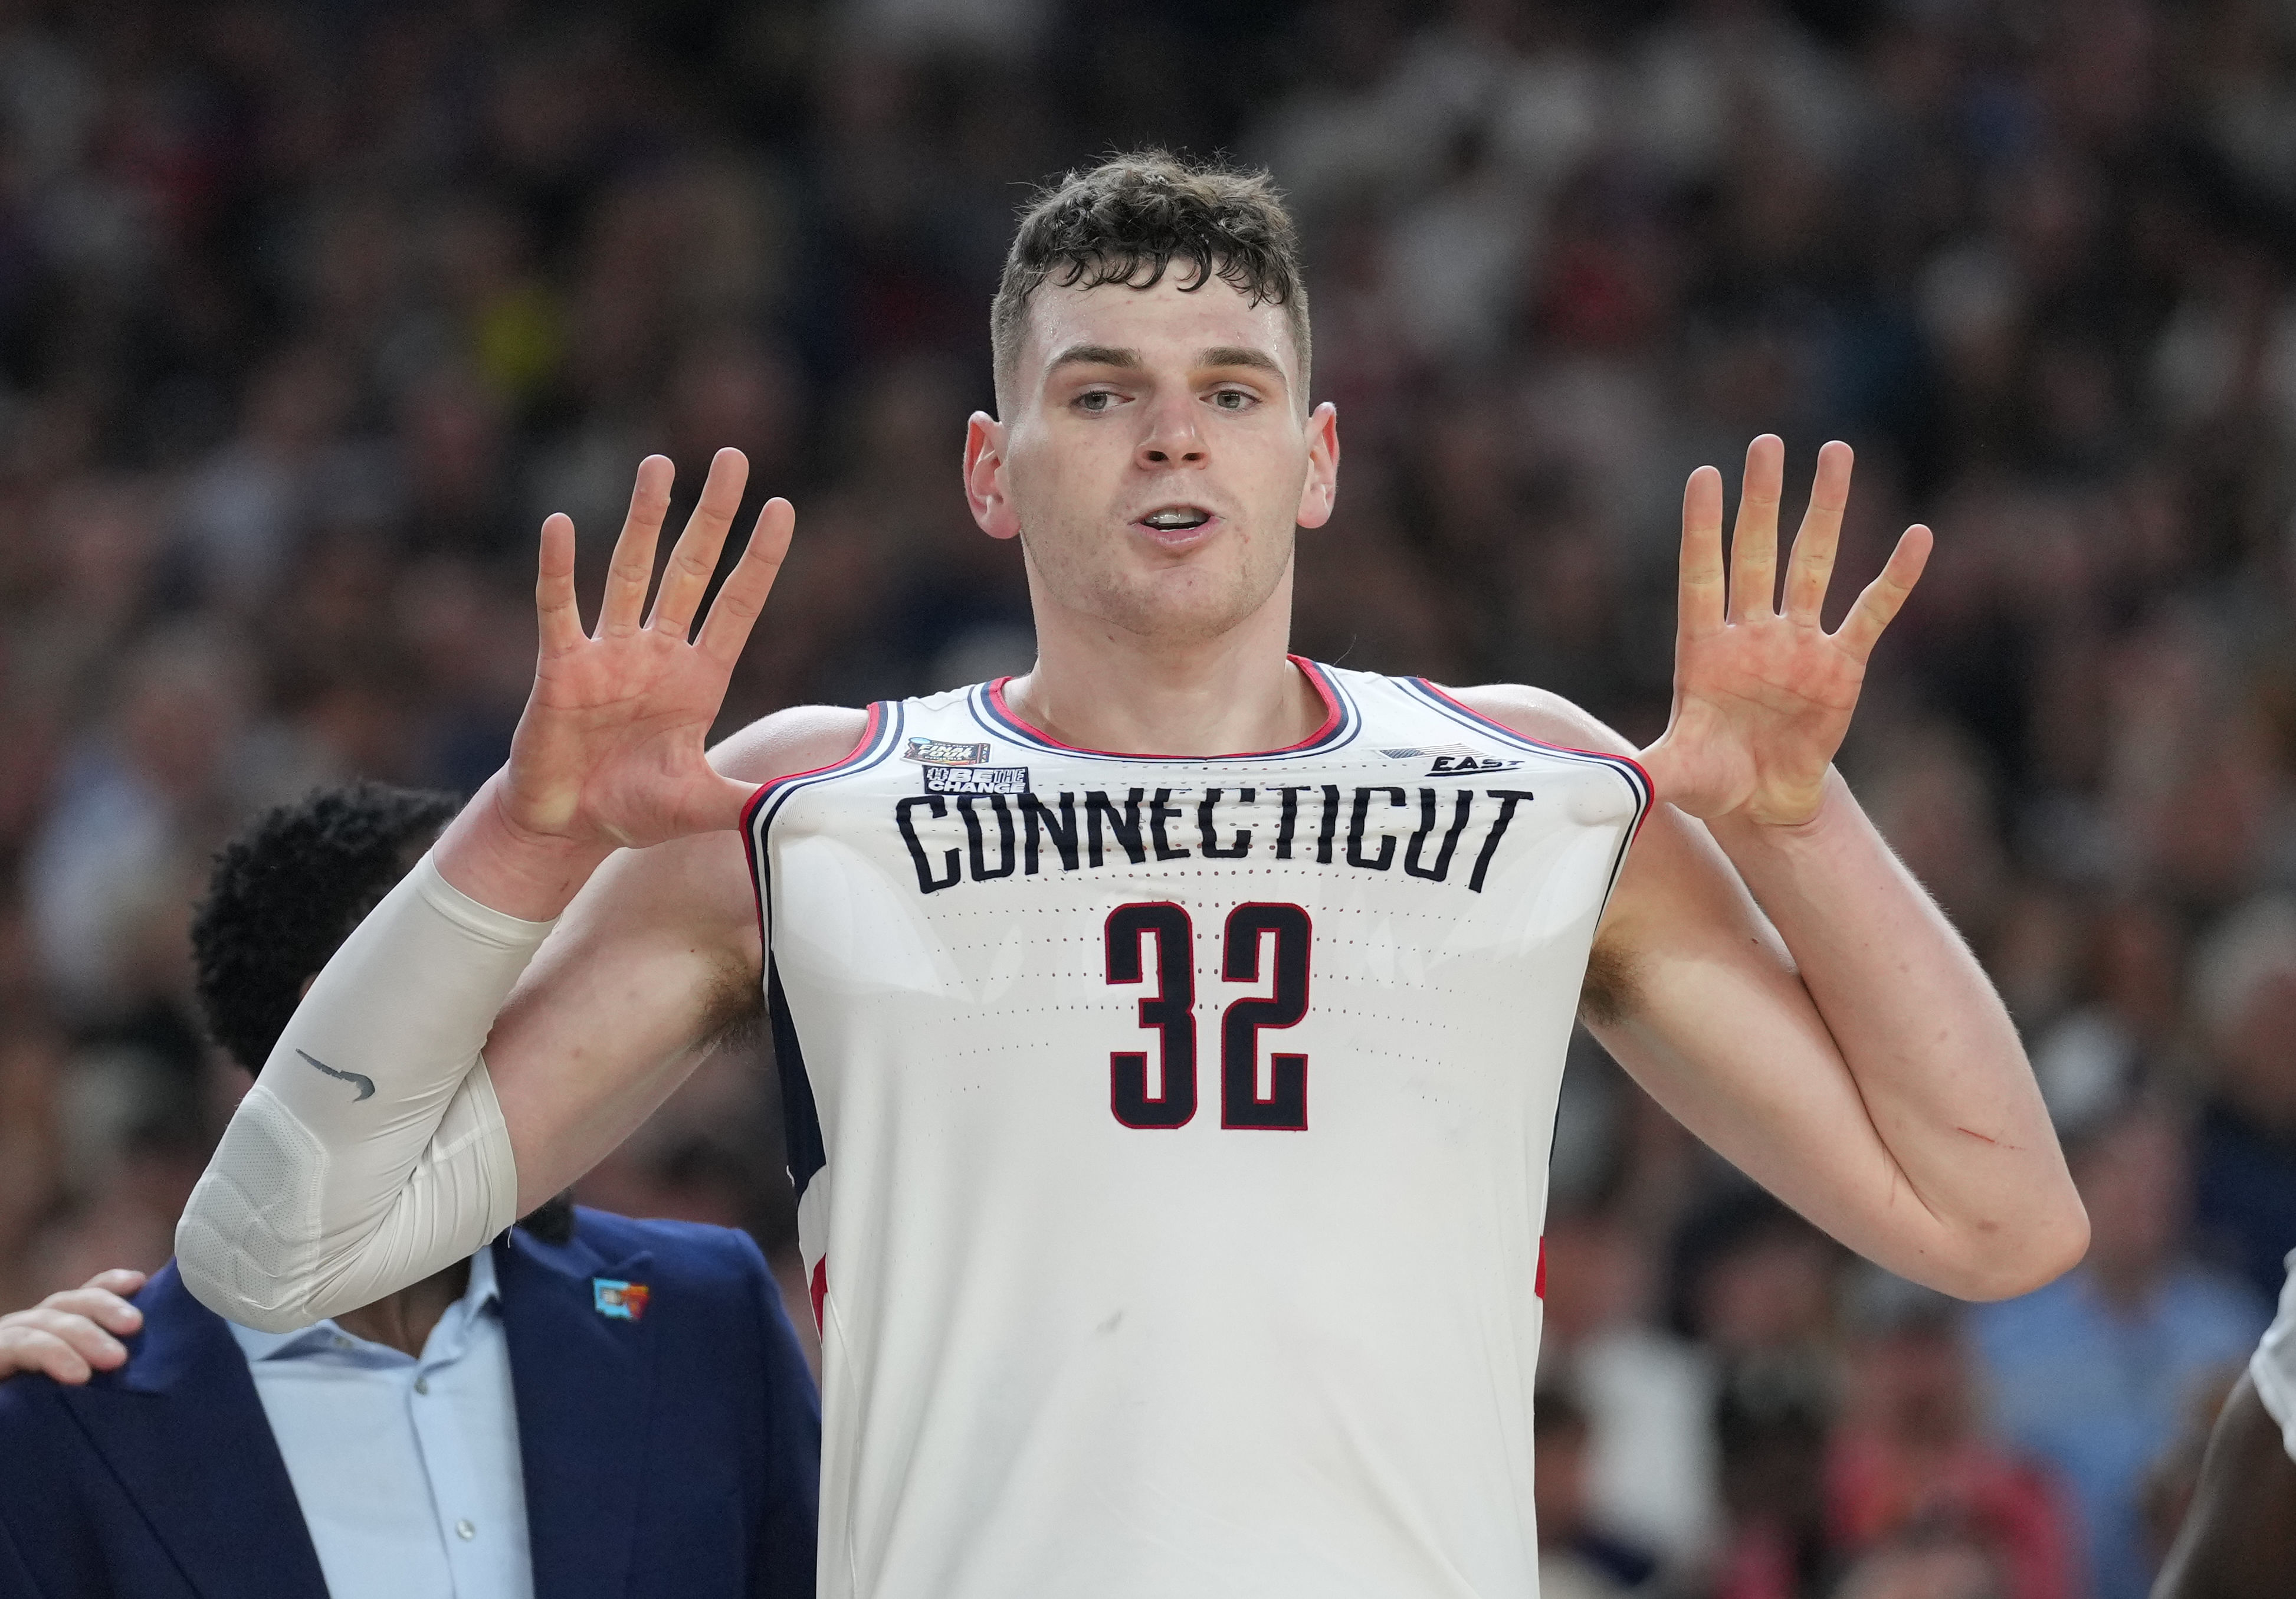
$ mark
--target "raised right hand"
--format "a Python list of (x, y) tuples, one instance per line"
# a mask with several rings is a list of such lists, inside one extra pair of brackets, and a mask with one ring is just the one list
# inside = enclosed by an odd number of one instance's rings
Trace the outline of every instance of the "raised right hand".
[(95, 1370), (111, 1370), (127, 1360), (127, 1350), (113, 1335), (128, 1336), (142, 1329), (143, 1313), (125, 1298), (143, 1286), (146, 1274), (124, 1267), (100, 1272), (80, 1288), (53, 1293), (35, 1307), (0, 1316), (0, 1380), (21, 1372), (42, 1372), (61, 1384), (85, 1384)]
[(693, 833), (734, 827), (752, 788), (716, 773), (704, 757), (705, 738), (721, 707), (731, 671), (775, 581), (793, 529), (794, 512), (784, 498), (767, 502), (741, 559), (717, 594), (698, 636), (688, 637), (742, 494), (749, 465), (740, 451), (726, 447), (715, 455), (699, 501), (671, 555), (650, 619), (643, 614), (675, 475), (670, 460), (652, 455), (639, 467), (630, 508), (614, 552), (595, 634), (583, 630), (574, 587), (575, 530), (568, 516), (554, 513), (544, 522), (537, 591), (540, 641), (535, 685), (512, 741), (509, 763), (490, 786), (492, 809), (504, 830), (521, 842), (573, 856), (603, 856), (617, 847), (643, 848)]

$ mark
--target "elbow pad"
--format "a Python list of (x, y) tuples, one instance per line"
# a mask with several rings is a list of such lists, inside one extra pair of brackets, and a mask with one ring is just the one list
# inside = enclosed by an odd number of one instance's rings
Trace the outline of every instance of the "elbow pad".
[(193, 1297), (228, 1319), (265, 1331), (286, 1332), (373, 1301), (471, 1255), (516, 1220), (517, 1177), (505, 1125), (480, 1054), (497, 1013), (552, 924), (515, 919), (473, 901), (447, 882), (428, 854), (345, 941), (305, 996), (199, 1181), (176, 1233), (178, 1271)]

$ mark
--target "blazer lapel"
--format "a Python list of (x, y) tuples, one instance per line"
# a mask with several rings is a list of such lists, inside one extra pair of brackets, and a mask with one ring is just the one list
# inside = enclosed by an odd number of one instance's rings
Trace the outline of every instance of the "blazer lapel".
[(648, 1414), (653, 1382), (652, 1327), (641, 1300), (629, 1317), (602, 1311), (597, 1283), (644, 1284), (651, 1256), (644, 1252), (608, 1262), (578, 1239), (562, 1246), (542, 1246), (515, 1228), (495, 1248), (521, 1437), (535, 1589), (540, 1595), (616, 1594), (629, 1590), (637, 1506), (648, 1451)]
[(224, 1321), (190, 1296), (170, 1262), (139, 1297), (146, 1325), (127, 1342), (131, 1356), (124, 1368), (62, 1394), (65, 1406), (202, 1599), (326, 1599), (324, 1578), (284, 1465), (242, 1352)]

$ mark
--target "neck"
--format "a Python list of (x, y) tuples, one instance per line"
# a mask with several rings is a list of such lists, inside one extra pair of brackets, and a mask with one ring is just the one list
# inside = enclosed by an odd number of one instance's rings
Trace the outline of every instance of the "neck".
[(466, 1259), (372, 1304), (334, 1317), (337, 1324), (356, 1336), (393, 1348), (413, 1357), (420, 1357), (429, 1336), (448, 1307), (463, 1295), (468, 1284), (469, 1267)]
[(1086, 749), (1147, 755), (1201, 757), (1283, 749), (1311, 736), (1328, 716), (1320, 693), (1286, 656), (1290, 586), (1288, 573), (1268, 602), (1241, 625), (1212, 638), (1181, 641), (1137, 634), (1099, 618), (1063, 611), (1037, 598), (1037, 658), (1033, 670), (1006, 685), (1005, 701), (1018, 717), (1059, 742)]

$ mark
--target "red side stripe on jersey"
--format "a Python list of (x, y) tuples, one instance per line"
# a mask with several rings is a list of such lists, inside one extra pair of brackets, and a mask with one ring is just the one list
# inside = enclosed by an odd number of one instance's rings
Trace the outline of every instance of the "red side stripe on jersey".
[(1344, 717), (1339, 697), (1317, 664), (1293, 653), (1286, 657), (1306, 677), (1325, 706), (1326, 718), (1316, 731), (1292, 745), (1272, 750), (1239, 752), (1207, 757), (1140, 756), (1133, 753), (1088, 749), (1065, 743), (1021, 719), (1008, 705), (1004, 693), (1010, 676), (996, 679), (988, 685), (988, 698), (995, 713), (1013, 727), (1053, 748), (1095, 756), (1138, 760), (1228, 760), (1291, 753), (1307, 750), (1332, 737), (1341, 726)]
[(816, 767), (780, 775), (760, 785), (745, 803), (742, 816), (744, 832), (748, 830), (759, 805), (773, 790), (789, 783), (829, 773), (857, 761), (873, 743), (884, 717), (885, 702), (876, 701), (867, 706), (864, 728), (855, 745), (846, 753), (835, 760)]
[[(1535, 1292), (1539, 1299), (1544, 1300), (1546, 1283), (1546, 1253), (1545, 1238), (1542, 1234), (1539, 1242), (1535, 1280)], [(818, 1295), (816, 1295), (816, 1315), (818, 1303)]]
[[(824, 1310), (827, 1288), (825, 1254), (815, 1266), (810, 1280), (810, 1302), (818, 1336), (824, 1333)], [(1543, 1256), (1542, 1252), (1541, 1277), (1543, 1285)]]

